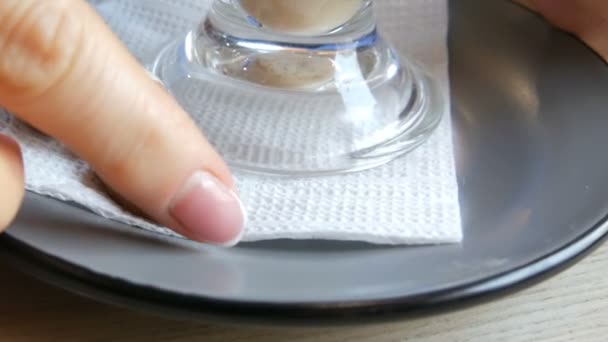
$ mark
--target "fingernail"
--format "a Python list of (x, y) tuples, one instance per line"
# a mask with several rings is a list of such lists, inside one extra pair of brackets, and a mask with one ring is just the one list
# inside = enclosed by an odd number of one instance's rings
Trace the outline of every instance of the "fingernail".
[(241, 240), (246, 220), (246, 214), (241, 202), (236, 194), (214, 176), (206, 172), (200, 171), (192, 176), (177, 193), (170, 207), (170, 214), (181, 226), (184, 235), (198, 241), (228, 247), (234, 246)]

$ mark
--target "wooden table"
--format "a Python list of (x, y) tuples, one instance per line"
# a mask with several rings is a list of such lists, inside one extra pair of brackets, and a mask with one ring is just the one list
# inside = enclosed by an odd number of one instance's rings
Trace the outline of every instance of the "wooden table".
[(608, 341), (608, 243), (577, 265), (549, 280), (512, 296), (498, 301), (457, 312), (434, 317), (387, 325), (336, 329), (292, 330), (278, 330), (216, 327), (202, 323), (167, 320), (95, 302), (52, 287), (23, 275), (0, 262), (0, 341), (224, 341), (228, 342), (245, 341), (260, 342), (289, 341), (297, 342), (312, 341), (328, 342), (367, 341), (438, 341), (442, 342), (463, 341)]

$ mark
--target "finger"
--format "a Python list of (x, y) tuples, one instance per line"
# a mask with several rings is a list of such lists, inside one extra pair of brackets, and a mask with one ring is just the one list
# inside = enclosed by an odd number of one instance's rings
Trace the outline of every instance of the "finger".
[(554, 24), (565, 30), (573, 32), (577, 32), (580, 23), (584, 18), (587, 15), (585, 3), (580, 1), (564, 0), (517, 0), (515, 1), (541, 14)]
[(89, 163), (102, 179), (120, 195), (159, 222), (195, 240), (219, 244), (233, 244), (240, 236), (245, 221), (244, 214), (228, 169), (189, 117), (166, 92), (149, 78), (144, 70), (113, 35), (104, 23), (83, 0), (1, 0), (0, 5), (0, 76), (0, 103), (36, 128), (60, 140)]
[(539, 13), (554, 25), (577, 36), (597, 52), (606, 60), (608, 60), (608, 40), (607, 36), (608, 28), (608, 1), (582, 0), (515, 0), (519, 3)]
[(17, 213), (24, 195), (24, 176), (22, 160), (19, 146), (11, 139), (0, 134), (0, 232), (8, 227)]

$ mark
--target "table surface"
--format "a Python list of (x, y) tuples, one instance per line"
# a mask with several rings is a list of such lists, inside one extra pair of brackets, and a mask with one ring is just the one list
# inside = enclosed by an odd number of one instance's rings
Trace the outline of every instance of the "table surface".
[(136, 340), (155, 341), (245, 341), (258, 342), (291, 341), (295, 342), (314, 341), (326, 342), (399, 341), (577, 341), (605, 341), (608, 334), (608, 243), (604, 245), (579, 263), (562, 273), (533, 287), (497, 301), (460, 311), (433, 317), (386, 325), (324, 329), (276, 330), (211, 326), (205, 323), (168, 320), (96, 302), (50, 286), (22, 274), (0, 262), (0, 341), (132, 341)]

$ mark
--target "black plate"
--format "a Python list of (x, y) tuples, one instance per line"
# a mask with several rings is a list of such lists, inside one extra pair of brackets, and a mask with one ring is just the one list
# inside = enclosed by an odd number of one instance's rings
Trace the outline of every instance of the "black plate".
[(604, 151), (608, 143), (608, 95), (608, 69), (603, 61), (575, 38), (554, 29), (534, 15), (507, 1), (451, 0), (450, 57), (458, 168), (465, 238), (462, 245), (422, 247), (385, 247), (354, 243), (280, 241), (246, 244), (230, 250), (199, 246), (116, 224), (74, 207), (30, 194), (14, 226), (2, 237), (0, 250), (24, 269), (58, 285), (95, 298), (164, 314), (231, 322), (326, 324), (394, 319), (409, 314), (456, 307), (517, 288), (558, 270), (597, 244), (608, 234), (608, 156)]

